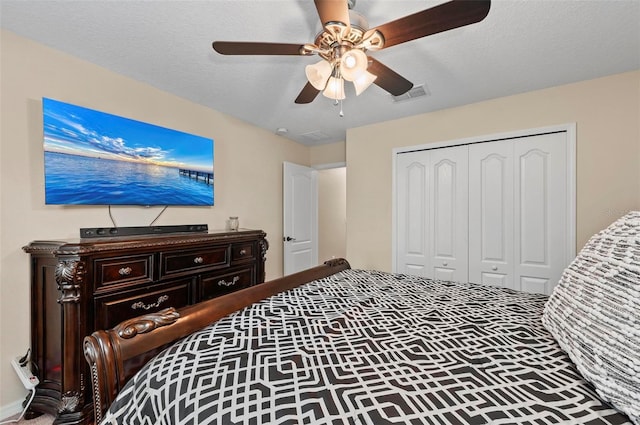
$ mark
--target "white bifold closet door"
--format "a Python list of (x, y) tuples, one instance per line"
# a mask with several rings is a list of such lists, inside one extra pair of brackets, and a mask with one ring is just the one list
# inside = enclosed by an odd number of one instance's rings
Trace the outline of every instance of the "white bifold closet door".
[(520, 138), (513, 140), (469, 145), (470, 168), (469, 173), (475, 177), (470, 179), (469, 198), (469, 281), (505, 287), (530, 292), (550, 294), (566, 265), (567, 229), (567, 212), (566, 133), (561, 132)]
[(398, 155), (396, 164), (397, 176), (397, 223), (398, 247), (398, 272), (418, 275), (436, 279), (466, 281), (468, 274), (468, 253), (467, 230), (468, 214), (467, 209), (468, 187), (468, 150), (466, 146), (443, 149), (425, 150)]
[(396, 156), (396, 271), (438, 279), (480, 283), (530, 292), (549, 294), (557, 282), (567, 262), (567, 182), (566, 133), (561, 132), (513, 139), (401, 153)]

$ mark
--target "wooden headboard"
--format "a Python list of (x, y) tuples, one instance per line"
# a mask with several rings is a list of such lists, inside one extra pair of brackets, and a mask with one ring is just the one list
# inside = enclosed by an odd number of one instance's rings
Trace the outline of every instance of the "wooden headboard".
[(131, 376), (136, 372), (156, 353), (163, 347), (204, 327), (227, 315), (273, 295), (296, 287), (308, 282), (326, 277), (349, 268), (349, 263), (343, 259), (333, 259), (313, 268), (266, 282), (258, 285), (181, 309), (168, 308), (153, 314), (140, 316), (123, 322), (111, 329), (97, 331), (84, 339), (84, 355), (90, 366), (95, 422), (98, 424), (118, 393)]

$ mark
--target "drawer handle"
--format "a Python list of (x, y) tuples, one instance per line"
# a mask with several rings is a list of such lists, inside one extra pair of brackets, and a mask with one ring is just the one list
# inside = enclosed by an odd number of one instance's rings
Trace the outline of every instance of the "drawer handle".
[(242, 256), (246, 255), (247, 252), (246, 249), (241, 249), (239, 252), (240, 256)]
[(198, 264), (202, 264), (204, 261), (205, 260), (201, 257), (195, 257), (193, 261), (194, 261), (194, 263)]
[(140, 309), (149, 310), (149, 309), (158, 307), (163, 303), (168, 300), (169, 300), (169, 296), (167, 295), (161, 295), (157, 300), (155, 303), (148, 304), (144, 304), (144, 303), (140, 301), (132, 304), (131, 307), (134, 310)]
[(240, 277), (238, 276), (234, 276), (231, 282), (228, 282), (223, 279), (223, 280), (218, 281), (218, 286), (224, 286), (229, 287), (234, 285), (239, 281)]
[(120, 269), (119, 269), (118, 273), (122, 276), (127, 276), (131, 274), (132, 270), (132, 268), (130, 267), (125, 267)]

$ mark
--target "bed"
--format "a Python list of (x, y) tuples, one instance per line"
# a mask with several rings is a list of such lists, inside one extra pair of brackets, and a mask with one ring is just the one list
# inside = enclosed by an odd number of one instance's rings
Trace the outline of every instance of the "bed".
[[(639, 424), (640, 376), (638, 302), (640, 277), (640, 213), (632, 213), (592, 238), (567, 270), (552, 297), (481, 285), (431, 280), (419, 277), (368, 270), (353, 270), (345, 259), (332, 260), (320, 266), (177, 311), (172, 309), (126, 321), (112, 329), (98, 331), (85, 339), (85, 356), (91, 367), (96, 421), (103, 424), (336, 424)], [(146, 358), (163, 346), (168, 347), (147, 363)]]

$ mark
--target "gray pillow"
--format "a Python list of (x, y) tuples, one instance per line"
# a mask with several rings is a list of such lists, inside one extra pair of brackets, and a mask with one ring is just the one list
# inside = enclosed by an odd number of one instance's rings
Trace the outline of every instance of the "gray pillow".
[(567, 352), (585, 379), (593, 384), (602, 399), (629, 416), (635, 424), (640, 424), (640, 210), (626, 215), (592, 237), (565, 271), (545, 306), (542, 318), (543, 324), (553, 335), (563, 350)]

